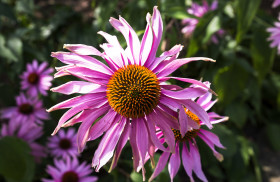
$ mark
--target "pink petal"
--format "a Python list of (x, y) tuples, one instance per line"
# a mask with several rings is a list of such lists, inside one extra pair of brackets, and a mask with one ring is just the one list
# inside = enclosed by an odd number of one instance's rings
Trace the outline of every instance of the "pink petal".
[(179, 110), (179, 116), (178, 120), (179, 118), (180, 128), (180, 132), (182, 136), (185, 136), (186, 132), (187, 134), (188, 128), (188, 122), (189, 118), (186, 113), (185, 110), (185, 109), (182, 105), (181, 108)]
[(199, 60), (215, 62), (215, 60), (209, 58), (203, 57), (195, 57), (191, 58), (188, 58), (176, 59), (165, 66), (162, 71), (161, 71), (156, 75), (159, 77), (164, 77), (169, 75), (175, 71), (176, 70), (183, 65), (193, 61), (197, 61)]
[(95, 152), (92, 163), (93, 168), (94, 167), (96, 167), (96, 171), (98, 172), (100, 168), (108, 162), (113, 155), (114, 150), (118, 142), (126, 123), (125, 118), (124, 118), (119, 122), (115, 122), (113, 126), (108, 130), (102, 139), (96, 151)]
[(175, 149), (175, 153), (171, 154), (170, 161), (169, 159), (168, 169), (171, 179), (172, 182), (173, 182), (173, 179), (176, 175), (180, 167), (181, 162), (180, 157), (179, 147), (179, 143), (177, 141)]
[(170, 152), (163, 152), (160, 157), (157, 164), (156, 168), (155, 168), (153, 173), (149, 180), (149, 182), (150, 182), (159, 175), (160, 172), (164, 169), (170, 155)]
[(80, 126), (78, 130), (77, 135), (78, 151), (81, 152), (84, 148), (86, 142), (88, 138), (88, 136), (89, 130), (91, 126), (95, 121), (98, 118), (109, 110), (110, 106), (106, 106), (104, 107), (92, 110), (92, 113), (86, 118), (85, 119)]
[(100, 56), (103, 54), (95, 48), (91, 46), (80, 44), (64, 44), (63, 48), (68, 49), (70, 51), (80, 55), (95, 55)]
[(89, 93), (106, 92), (107, 87), (101, 86), (97, 84), (81, 81), (71, 81), (57, 87), (51, 89), (51, 91), (56, 92), (57, 92), (68, 95), (75, 93), (84, 93), (82, 94)]
[(193, 99), (203, 95), (208, 92), (207, 91), (207, 90), (203, 88), (199, 88), (200, 87), (196, 88), (186, 88), (182, 90), (178, 91), (173, 91), (162, 89), (161, 90), (161, 94), (165, 94), (163, 95), (167, 96), (171, 98), (178, 99), (182, 100), (180, 99)]
[(188, 149), (185, 143), (183, 143), (182, 156), (182, 162), (185, 170), (190, 178), (190, 181), (193, 182), (194, 182), (193, 176), (192, 175), (192, 171), (194, 164), (193, 158), (192, 158), (191, 154), (190, 154)]

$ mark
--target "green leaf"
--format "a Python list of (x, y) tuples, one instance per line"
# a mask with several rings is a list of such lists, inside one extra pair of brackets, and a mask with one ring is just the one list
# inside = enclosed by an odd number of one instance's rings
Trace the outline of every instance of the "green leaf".
[(7, 47), (9, 47), (9, 48), (14, 55), (20, 60), (21, 60), (22, 56), (22, 46), (23, 48), (22, 41), (17, 37), (13, 36), (9, 38), (7, 42)]
[(178, 6), (173, 6), (175, 7), (171, 7), (167, 9), (164, 13), (165, 14), (168, 16), (172, 17), (176, 19), (194, 18), (197, 19), (197, 17), (191, 14), (187, 13), (186, 9), (184, 7)]
[(280, 125), (275, 123), (269, 123), (266, 128), (266, 132), (268, 139), (269, 142), (273, 148), (274, 149), (278, 151), (280, 151), (280, 144), (279, 140), (280, 136)]
[(273, 64), (275, 56), (275, 50), (270, 48), (269, 43), (267, 40), (268, 34), (263, 27), (258, 26), (254, 29), (253, 38), (250, 45), (252, 60), (253, 58), (253, 65), (257, 74), (260, 85), (267, 73), (271, 71)]
[(9, 60), (15, 61), (19, 60), (17, 58), (14, 54), (6, 45), (6, 41), (3, 35), (0, 34), (0, 52), (1, 52), (0, 56)]
[(132, 172), (130, 175), (132, 181), (135, 182), (143, 181), (142, 175), (141, 174), (136, 172)]
[(213, 34), (218, 31), (221, 27), (220, 18), (219, 16), (214, 16), (213, 18), (208, 25), (206, 30), (206, 34), (203, 40), (203, 43), (207, 43)]
[(20, 1), (15, 1), (16, 3), (16, 11), (22, 13), (32, 14), (34, 10), (34, 4), (33, 0), (18, 0)]
[(239, 128), (241, 128), (245, 125), (247, 118), (247, 109), (244, 103), (240, 102), (235, 102), (231, 104), (226, 108), (225, 114), (228, 116), (229, 116), (230, 120), (234, 122)]
[(216, 75), (215, 74), (214, 80), (215, 90), (217, 90), (218, 97), (220, 101), (227, 105), (228, 104), (238, 97), (245, 87), (247, 82), (248, 74), (242, 67), (237, 64), (232, 64), (234, 65), (223, 67), (225, 68), (220, 69)]
[(33, 178), (35, 169), (35, 164), (33, 156), (30, 155), (30, 150), (29, 145), (20, 139), (19, 138), (11, 137), (5, 137), (1, 139), (0, 140), (0, 174), (4, 176), (7, 181), (8, 182), (31, 182)]
[(1, 15), (5, 16), (14, 21), (16, 21), (16, 17), (12, 8), (7, 4), (0, 2), (0, 15)]
[(237, 14), (237, 32), (236, 39), (238, 43), (242, 41), (243, 36), (247, 31), (251, 25), (252, 22), (256, 14), (258, 9), (261, 2), (261, 0), (237, 0), (235, 9)]

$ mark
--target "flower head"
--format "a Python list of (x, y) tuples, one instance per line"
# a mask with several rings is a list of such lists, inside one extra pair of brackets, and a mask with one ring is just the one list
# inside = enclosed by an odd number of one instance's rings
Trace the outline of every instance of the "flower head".
[(65, 159), (66, 158), (72, 156), (70, 157), (75, 157), (78, 155), (77, 146), (77, 135), (74, 129), (71, 128), (66, 131), (62, 130), (60, 130), (56, 136), (49, 137), (48, 142), (48, 144), (47, 144), (50, 151), (51, 155), (57, 158), (61, 157)]
[(1, 130), (1, 137), (10, 136), (14, 136), (23, 140), (27, 142), (31, 149), (31, 155), (33, 155), (36, 161), (39, 162), (42, 157), (46, 157), (45, 147), (35, 142), (35, 140), (39, 139), (42, 135), (43, 134), (42, 129), (42, 127), (37, 125), (33, 123), (27, 123), (22, 125), (16, 122), (13, 122), (13, 120), (10, 120), (7, 124), (3, 124)]
[[(195, 17), (200, 18), (204, 16), (204, 14), (205, 14), (210, 11), (216, 10), (218, 6), (218, 1), (216, 0), (214, 0), (211, 6), (208, 5), (207, 1), (203, 0), (203, 4), (201, 5), (200, 5), (196, 3), (192, 3), (191, 7), (187, 9), (187, 12), (192, 15), (197, 16)], [(190, 37), (194, 31), (196, 27), (199, 22), (199, 19), (193, 18), (186, 18), (182, 20), (182, 25), (184, 26), (181, 31), (186, 37)], [(217, 44), (218, 40), (218, 37), (222, 36), (225, 33), (223, 29), (219, 30), (214, 34), (213, 34), (211, 38), (212, 42)]]
[[(179, 113), (179, 117), (186, 123), (190, 126), (188, 130), (182, 135), (180, 130), (172, 129), (175, 137), (176, 141), (175, 153), (163, 152), (159, 160), (154, 172), (151, 177), (150, 181), (154, 179), (164, 168), (169, 159), (168, 168), (171, 180), (172, 182), (179, 169), (180, 165), (182, 159), (183, 166), (191, 181), (193, 181), (192, 171), (203, 181), (207, 181), (207, 180), (202, 170), (200, 159), (200, 155), (198, 149), (195, 138), (198, 137), (202, 139), (212, 150), (214, 155), (219, 161), (223, 161), (223, 156), (215, 150), (215, 146), (220, 148), (224, 148), (219, 139), (215, 134), (200, 127), (205, 124), (194, 114), (186, 107), (184, 112)], [(214, 105), (217, 100), (211, 101), (212, 95), (213, 94), (208, 93), (198, 98), (197, 102), (200, 106), (207, 111)], [(208, 112), (208, 115), (212, 124), (216, 124), (228, 120), (229, 117), (221, 116), (213, 112)], [(164, 142), (164, 138), (162, 138), (162, 133), (160, 130), (157, 134), (160, 139)], [(181, 158), (179, 157), (181, 152)], [(181, 150), (179, 149), (181, 145)]]
[(278, 54), (280, 54), (280, 16), (278, 17), (279, 21), (274, 23), (275, 27), (271, 27), (266, 30), (270, 33), (271, 33), (269, 38), (267, 39), (270, 41), (272, 41), (270, 45), (270, 47), (275, 48), (273, 47), (277, 47)]
[[(167, 77), (173, 72), (181, 66), (192, 61), (202, 60), (207, 61), (215, 61), (211, 59), (202, 57), (177, 59), (182, 46), (178, 45), (156, 57), (157, 49), (161, 40), (163, 25), (160, 13), (155, 6), (153, 15), (147, 14), (147, 25), (141, 43), (136, 33), (121, 16), (118, 20), (111, 17), (110, 22), (114, 28), (122, 33), (127, 43), (127, 48), (123, 49), (120, 44), (117, 38), (104, 32), (98, 32), (109, 42), (100, 45), (104, 52), (100, 52), (95, 48), (90, 46), (78, 44), (72, 45), (67, 44), (64, 47), (72, 52), (55, 52), (51, 55), (67, 65), (57, 69), (56, 77), (68, 75), (73, 75), (86, 81), (72, 81), (50, 90), (66, 94), (79, 93), (83, 95), (67, 100), (52, 107), (49, 111), (60, 109), (70, 108), (61, 118), (53, 134), (54, 134), (62, 127), (69, 126), (82, 121), (78, 131), (78, 148), (80, 152), (84, 147), (87, 141), (96, 139), (105, 133), (94, 155), (92, 164), (98, 171), (115, 153), (112, 164), (111, 169), (115, 167), (123, 147), (129, 139), (132, 148), (134, 167), (136, 169), (138, 165), (142, 165), (142, 172), (144, 177), (145, 171), (143, 167), (146, 155), (154, 145), (165, 151), (174, 151), (175, 147), (175, 139), (171, 128), (179, 129), (177, 119), (177, 110), (180, 110), (182, 105), (186, 106), (203, 120), (210, 129), (212, 127), (207, 114), (200, 106), (191, 100), (208, 92), (210, 88), (201, 82), (193, 79), (173, 77)], [(177, 85), (171, 85), (167, 86), (164, 82), (172, 78), (185, 82), (201, 85), (201, 87), (193, 88), (186, 88), (176, 92), (171, 89)], [(156, 136), (156, 125), (162, 130), (169, 148), (164, 147)], [(96, 59), (92, 55), (100, 57), (105, 60), (107, 64), (105, 64)]]
[(55, 166), (52, 166), (48, 165), (47, 168), (47, 173), (51, 175), (52, 179), (42, 179), (43, 182), (93, 182), (97, 181), (97, 177), (93, 176), (89, 176), (92, 172), (90, 165), (88, 165), (84, 162), (80, 165), (79, 162), (75, 157), (73, 158), (66, 158), (66, 160), (56, 160), (55, 158), (54, 162)]
[(6, 118), (11, 120), (14, 122), (21, 123), (25, 124), (29, 122), (33, 123), (42, 124), (42, 120), (48, 119), (49, 115), (48, 114), (42, 106), (43, 105), (42, 101), (37, 98), (34, 97), (30, 98), (26, 97), (22, 92), (20, 95), (16, 97), (16, 100), (17, 106), (4, 109), (1, 110), (1, 116), (2, 118)]
[(39, 65), (37, 61), (38, 60), (33, 60), (33, 62), (29, 64), (27, 64), (27, 70), (21, 76), (22, 81), (21, 82), (21, 89), (26, 90), (30, 96), (35, 97), (40, 93), (43, 95), (47, 95), (46, 89), (48, 91), (51, 85), (51, 81), (53, 80), (53, 77), (49, 75), (49, 74), (53, 72), (53, 68), (47, 68), (48, 65), (47, 62), (43, 62), (43, 63)]

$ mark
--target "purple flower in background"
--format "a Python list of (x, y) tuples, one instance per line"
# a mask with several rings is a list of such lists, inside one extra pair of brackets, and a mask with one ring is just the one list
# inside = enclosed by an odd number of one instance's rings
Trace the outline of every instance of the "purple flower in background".
[(46, 157), (45, 147), (42, 146), (34, 141), (41, 137), (43, 133), (42, 131), (42, 127), (37, 125), (33, 123), (26, 123), (22, 125), (21, 125), (18, 123), (12, 121), (14, 120), (10, 120), (7, 124), (3, 124), (1, 130), (1, 137), (10, 136), (14, 136), (19, 138), (27, 142), (29, 145), (31, 149), (31, 155), (33, 155), (35, 159), (36, 162), (40, 162), (40, 160), (42, 157)]
[(270, 45), (271, 48), (277, 47), (278, 54), (280, 55), (280, 16), (278, 17), (279, 21), (274, 23), (275, 27), (271, 27), (266, 30), (270, 33), (271, 33), (270, 37), (267, 39), (270, 41), (272, 41)]
[[(118, 20), (111, 17), (110, 22), (114, 28), (122, 33), (127, 43), (127, 48), (123, 49), (120, 44), (117, 38), (104, 32), (98, 32), (109, 42), (101, 45), (104, 52), (102, 53), (95, 48), (90, 46), (78, 44), (68, 44), (63, 47), (72, 52), (55, 52), (51, 55), (67, 65), (57, 69), (56, 77), (68, 75), (73, 75), (86, 81), (72, 81), (50, 90), (64, 94), (79, 93), (83, 95), (67, 100), (52, 107), (48, 111), (70, 108), (61, 118), (53, 134), (54, 134), (62, 127), (69, 126), (82, 121), (78, 131), (78, 150), (82, 151), (87, 141), (96, 139), (105, 133), (94, 155), (92, 164), (98, 171), (102, 166), (108, 162), (115, 152), (110, 171), (115, 167), (123, 147), (129, 139), (132, 148), (134, 167), (136, 169), (138, 165), (142, 166), (143, 177), (145, 178), (144, 162), (146, 153), (150, 152), (149, 148), (155, 146), (165, 151), (174, 151), (175, 147), (175, 139), (171, 128), (180, 129), (176, 119), (177, 113), (183, 104), (202, 119), (210, 129), (212, 127), (207, 114), (198, 104), (191, 100), (208, 92), (210, 88), (201, 82), (193, 79), (173, 77), (167, 77), (173, 72), (181, 66), (192, 61), (215, 61), (211, 59), (202, 57), (177, 59), (182, 47), (181, 45), (176, 45), (170, 50), (163, 53), (157, 58), (156, 53), (161, 40), (163, 26), (160, 13), (155, 6), (153, 15), (147, 14), (147, 25), (141, 43), (136, 33), (126, 21), (121, 16)], [(201, 85), (203, 87), (197, 88), (186, 88), (179, 91), (173, 91), (169, 88), (177, 86), (165, 86), (164, 82), (170, 79), (176, 79), (185, 82)], [(169, 149), (164, 147), (156, 136), (156, 124), (163, 132)], [(91, 55), (99, 56), (107, 62), (107, 66), (95, 58)]]
[[(216, 0), (214, 0), (211, 6), (208, 5), (207, 1), (203, 0), (203, 2), (202, 6), (196, 3), (192, 3), (191, 7), (187, 9), (187, 12), (190, 14), (195, 16), (199, 18), (203, 17), (204, 15), (205, 14), (210, 11), (216, 10), (218, 6), (218, 1)], [(194, 31), (199, 21), (199, 19), (193, 18), (187, 18), (182, 20), (182, 25), (184, 26), (181, 31), (186, 37), (190, 37)], [(211, 38), (212, 42), (217, 44), (218, 43), (218, 39), (216, 38), (223, 36), (224, 34), (224, 30), (220, 30), (213, 34)]]
[(274, 8), (275, 8), (280, 5), (280, 0), (274, 0), (274, 2), (272, 6)]
[(72, 156), (70, 157), (75, 157), (78, 155), (77, 146), (77, 136), (75, 130), (71, 128), (72, 129), (68, 129), (68, 131), (60, 130), (56, 136), (49, 137), (47, 146), (50, 150), (51, 155), (58, 158), (61, 157), (65, 159), (66, 158)]
[[(195, 137), (200, 137), (212, 150), (214, 155), (219, 161), (223, 161), (223, 156), (215, 150), (215, 146), (220, 148), (224, 148), (219, 139), (215, 134), (209, 131), (200, 128), (200, 126), (204, 124), (200, 119), (187, 108), (186, 107), (185, 112), (181, 111), (179, 113), (179, 119), (184, 120), (188, 126), (188, 130), (183, 136), (179, 130), (173, 129), (174, 135), (176, 139), (176, 144), (175, 153), (163, 152), (153, 173), (149, 181), (153, 180), (164, 168), (169, 159), (168, 168), (171, 180), (172, 182), (180, 167), (181, 162), (180, 155), (180, 151), (183, 165), (185, 170), (190, 178), (191, 181), (194, 181), (192, 175), (192, 171), (203, 181), (207, 181), (207, 180), (202, 170), (201, 165), (200, 156), (196, 142)], [(207, 111), (215, 104), (217, 100), (211, 101), (212, 95), (213, 94), (207, 93), (197, 99), (196, 103), (200, 105)], [(216, 124), (228, 120), (228, 117), (218, 115), (214, 112), (208, 112), (208, 115), (212, 124)], [(160, 130), (157, 134), (160, 139), (164, 142), (164, 138), (162, 138), (163, 133)], [(180, 143), (182, 143), (182, 149), (180, 150)]]
[(46, 170), (49, 175), (51, 175), (52, 179), (42, 179), (43, 182), (93, 182), (97, 181), (97, 177), (89, 175), (93, 172), (92, 171), (91, 167), (84, 162), (80, 165), (79, 162), (76, 157), (72, 158), (74, 159), (68, 158), (65, 160), (56, 160), (55, 158), (54, 162), (55, 166), (52, 166), (48, 165)]
[(29, 122), (33, 123), (42, 124), (42, 120), (48, 119), (49, 115), (42, 106), (44, 106), (43, 105), (42, 101), (37, 98), (34, 97), (30, 98), (26, 97), (22, 92), (20, 95), (16, 97), (16, 100), (17, 106), (4, 109), (1, 110), (1, 118), (4, 118), (12, 120), (12, 122), (20, 123), (25, 124)]
[(53, 68), (47, 68), (48, 65), (47, 62), (43, 62), (43, 63), (39, 65), (37, 61), (38, 60), (32, 60), (34, 61), (30, 64), (27, 64), (27, 70), (21, 76), (22, 81), (21, 82), (21, 89), (26, 90), (27, 90), (27, 92), (30, 96), (35, 97), (40, 93), (43, 95), (47, 95), (46, 89), (48, 91), (51, 85), (51, 81), (53, 80), (53, 77), (49, 75), (49, 74), (53, 72)]

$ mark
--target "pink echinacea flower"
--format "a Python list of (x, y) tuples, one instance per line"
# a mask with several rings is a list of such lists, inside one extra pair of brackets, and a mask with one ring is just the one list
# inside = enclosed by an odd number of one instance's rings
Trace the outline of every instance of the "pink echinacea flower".
[[(183, 65), (193, 61), (201, 60), (215, 62), (212, 59), (203, 57), (177, 59), (182, 47), (181, 45), (176, 45), (168, 51), (164, 52), (158, 57), (155, 56), (162, 37), (163, 25), (160, 13), (155, 6), (152, 17), (149, 13), (146, 15), (147, 25), (141, 42), (135, 32), (125, 19), (119, 16), (119, 19), (111, 18), (110, 23), (114, 28), (122, 33), (128, 46), (123, 50), (117, 38), (103, 31), (97, 32), (104, 37), (108, 43), (105, 43), (100, 46), (104, 52), (100, 52), (95, 47), (78, 44), (67, 44), (63, 47), (72, 52), (53, 52), (51, 55), (67, 65), (58, 68), (55, 77), (70, 75), (75, 76), (85, 81), (71, 81), (60, 86), (50, 89), (53, 91), (68, 95), (75, 93), (84, 94), (57, 104), (47, 111), (70, 108), (60, 119), (56, 128), (53, 133), (54, 134), (62, 127), (70, 126), (82, 122), (78, 131), (78, 150), (82, 151), (87, 141), (94, 140), (105, 133), (94, 155), (92, 164), (97, 171), (113, 157), (110, 171), (115, 167), (121, 152), (128, 139), (131, 145), (133, 156), (134, 167), (135, 171), (138, 165), (142, 166), (142, 173), (144, 178), (145, 171), (144, 169), (145, 157), (154, 146), (164, 151), (175, 151), (175, 138), (171, 128), (179, 129), (180, 127), (177, 121), (178, 115), (177, 111), (182, 109), (183, 106), (188, 108), (196, 115), (210, 128), (212, 128), (208, 115), (204, 109), (198, 104), (192, 100), (212, 90), (206, 85), (199, 81), (188, 78), (171, 77), (170, 74)], [(172, 90), (177, 85), (166, 85), (166, 81), (170, 79), (174, 79), (189, 83), (200, 85), (202, 87), (190, 88), (185, 88), (179, 91)], [(164, 147), (156, 135), (156, 126), (160, 128), (164, 135), (168, 148)], [(107, 64), (103, 63), (92, 56), (98, 56), (105, 60)], [(185, 124), (181, 129), (184, 133), (188, 128)]]
[(48, 139), (48, 143), (47, 145), (50, 151), (51, 155), (57, 158), (63, 157), (61, 158), (65, 159), (68, 157), (74, 157), (78, 156), (77, 143), (77, 135), (74, 129), (72, 128), (71, 128), (66, 131), (62, 130), (59, 131), (57, 135), (49, 137)]
[(43, 62), (43, 63), (39, 65), (37, 61), (38, 60), (33, 60), (33, 62), (29, 64), (27, 64), (26, 68), (27, 70), (21, 76), (22, 81), (21, 82), (21, 89), (26, 90), (29, 95), (30, 96), (35, 97), (40, 93), (43, 95), (47, 95), (46, 89), (48, 91), (51, 85), (51, 81), (53, 80), (53, 77), (48, 74), (51, 74), (53, 72), (53, 68), (47, 68), (48, 65), (47, 62)]
[(49, 118), (49, 115), (42, 106), (44, 106), (43, 105), (42, 101), (37, 98), (34, 97), (30, 98), (26, 97), (23, 93), (20, 93), (20, 95), (16, 97), (16, 100), (17, 106), (4, 109), (1, 110), (1, 118), (9, 119), (17, 123), (21, 123), (25, 124), (29, 122), (33, 123), (42, 124), (41, 120), (45, 120)]
[[(169, 173), (172, 182), (179, 169), (181, 164), (181, 159), (185, 170), (189, 177), (192, 182), (194, 181), (192, 174), (193, 171), (201, 181), (207, 182), (207, 180), (202, 170), (200, 156), (197, 144), (195, 139), (197, 136), (203, 140), (211, 149), (214, 155), (219, 161), (223, 161), (223, 156), (215, 150), (215, 146), (221, 148), (225, 148), (220, 142), (219, 138), (213, 133), (204, 129), (200, 128), (200, 126), (205, 124), (201, 120), (186, 107), (184, 111), (179, 112), (179, 118), (182, 118), (182, 120), (186, 120), (186, 123), (190, 123), (189, 126), (193, 126), (184, 134), (186, 135), (181, 135), (180, 131), (172, 128), (176, 141), (175, 153), (163, 152), (153, 173), (149, 181), (152, 181), (164, 168), (169, 159), (168, 168)], [(196, 102), (198, 104), (206, 111), (207, 111), (215, 104), (217, 100), (211, 101), (212, 95), (211, 93), (207, 93), (204, 95), (199, 97)], [(219, 115), (214, 112), (208, 112), (208, 115), (212, 124), (216, 124), (228, 120), (228, 117)], [(164, 142), (163, 134), (160, 130), (157, 134), (160, 139)], [(181, 158), (179, 157), (181, 152)], [(208, 84), (207, 82), (204, 84)]]
[(52, 166), (48, 165), (47, 168), (47, 173), (51, 175), (52, 179), (42, 179), (43, 182), (93, 182), (97, 181), (97, 177), (93, 176), (89, 176), (92, 172), (90, 165), (88, 165), (84, 162), (80, 165), (79, 162), (75, 157), (73, 158), (68, 158), (64, 160), (56, 160), (55, 158), (54, 162), (55, 166)]

